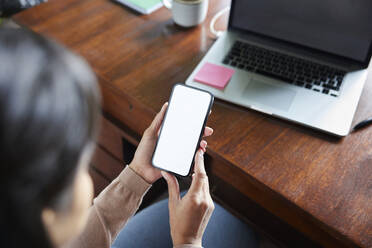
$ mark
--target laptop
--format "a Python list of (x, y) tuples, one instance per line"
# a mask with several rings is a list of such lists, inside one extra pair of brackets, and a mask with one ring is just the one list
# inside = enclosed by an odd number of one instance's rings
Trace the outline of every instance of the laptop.
[[(267, 114), (294, 122), (338, 136), (345, 136), (349, 133), (354, 114), (366, 79), (372, 52), (372, 0), (308, 0), (304, 1), (292, 0), (232, 0), (229, 20), (228, 29), (214, 44), (187, 80), (185, 84), (209, 91), (218, 98)], [(235, 71), (228, 85), (222, 90), (194, 81), (195, 76), (206, 62), (234, 69)]]

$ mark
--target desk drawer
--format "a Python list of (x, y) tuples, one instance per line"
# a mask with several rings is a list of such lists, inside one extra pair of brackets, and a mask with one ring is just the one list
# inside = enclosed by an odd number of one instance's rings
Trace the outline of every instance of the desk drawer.
[(89, 171), (93, 180), (96, 196), (114, 179), (119, 175), (126, 165), (130, 163), (134, 155), (138, 141), (126, 132), (119, 128), (106, 118), (102, 116), (101, 121), (101, 131), (97, 143), (96, 150), (92, 158), (90, 170)]
[(112, 156), (118, 160), (125, 164), (129, 164), (132, 159), (137, 146), (139, 142), (139, 137), (135, 137), (135, 135), (125, 127), (121, 128), (118, 127), (105, 117), (102, 117), (101, 126), (101, 130), (99, 138), (97, 143), (99, 147), (100, 147)]
[(94, 155), (91, 162), (91, 166), (107, 180), (111, 182), (114, 179), (118, 176), (125, 167), (125, 164), (113, 157), (108, 153), (99, 147), (97, 147)]

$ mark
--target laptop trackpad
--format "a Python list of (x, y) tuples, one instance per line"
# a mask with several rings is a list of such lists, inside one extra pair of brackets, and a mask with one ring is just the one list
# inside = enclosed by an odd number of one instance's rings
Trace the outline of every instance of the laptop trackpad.
[(252, 78), (246, 88), (243, 94), (243, 97), (257, 103), (276, 109), (283, 111), (288, 111), (292, 103), (294, 98), (296, 95), (296, 91), (283, 87), (265, 83), (256, 79)]

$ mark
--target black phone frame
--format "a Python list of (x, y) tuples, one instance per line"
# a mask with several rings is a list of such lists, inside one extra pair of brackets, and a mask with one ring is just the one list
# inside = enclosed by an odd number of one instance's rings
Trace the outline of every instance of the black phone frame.
[[(177, 83), (173, 86), (169, 100), (169, 104), (163, 119), (163, 122), (160, 128), (159, 134), (155, 147), (152, 157), (151, 162), (152, 166), (156, 168), (170, 173), (179, 177), (185, 178), (190, 176), (192, 171), (194, 167), (195, 159), (196, 152), (197, 152), (200, 146), (200, 143), (203, 137), (204, 132), (208, 118), (210, 112), (212, 108), (214, 101), (214, 96), (210, 92), (194, 87), (186, 85), (182, 83)], [(211, 98), (208, 109), (205, 116), (203, 125), (202, 126), (198, 142), (197, 142), (194, 154), (190, 168), (188, 174), (184, 176), (171, 171), (166, 170), (155, 165), (153, 160), (154, 158), (155, 153), (158, 146), (158, 143), (161, 137), (163, 125), (167, 117), (169, 107), (172, 101), (173, 94), (175, 89), (178, 85), (179, 86), (185, 87), (204, 92), (210, 95), (212, 97)]]

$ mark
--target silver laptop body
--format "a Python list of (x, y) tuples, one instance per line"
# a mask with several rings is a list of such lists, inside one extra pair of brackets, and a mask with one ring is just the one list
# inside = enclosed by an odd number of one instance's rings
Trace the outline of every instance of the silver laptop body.
[[(229, 29), (218, 39), (187, 80), (185, 84), (209, 91), (217, 98), (267, 114), (294, 122), (338, 136), (345, 136), (349, 133), (354, 114), (366, 80), (368, 71), (367, 67), (371, 57), (371, 33), (367, 34), (370, 38), (368, 51), (365, 60), (360, 62), (337, 55), (300, 45), (252, 32), (246, 32), (232, 27), (234, 12), (240, 2), (255, 2), (263, 0), (233, 0), (229, 23)], [(297, 61), (305, 61), (305, 63), (315, 64), (316, 68), (324, 67), (345, 73), (342, 76), (342, 83), (333, 82), (331, 77), (323, 82), (315, 81), (307, 83), (305, 78), (303, 83), (286, 79), (263, 72), (257, 67), (251, 69), (252, 65), (241, 65), (230, 61), (226, 62), (236, 43), (243, 44), (245, 49), (249, 46), (249, 52), (244, 49), (246, 55), (257, 51), (270, 51), (262, 53), (275, 55), (269, 57), (285, 55), (294, 58), (295, 63), (303, 63)], [(236, 70), (229, 84), (222, 90), (194, 81), (195, 76), (206, 62), (231, 68)], [(365, 7), (370, 7), (369, 11), (372, 13), (372, 4), (368, 4), (368, 0), (361, 0), (367, 3)], [(267, 5), (277, 0), (265, 0)], [(281, 2), (302, 2), (293, 0), (286, 0)], [(368, 25), (372, 31), (372, 19)], [(370, 18), (372, 15), (367, 14), (364, 18)], [(250, 64), (251, 61), (244, 61)], [(278, 64), (283, 64), (280, 60)], [(335, 2), (333, 0), (326, 1)]]

